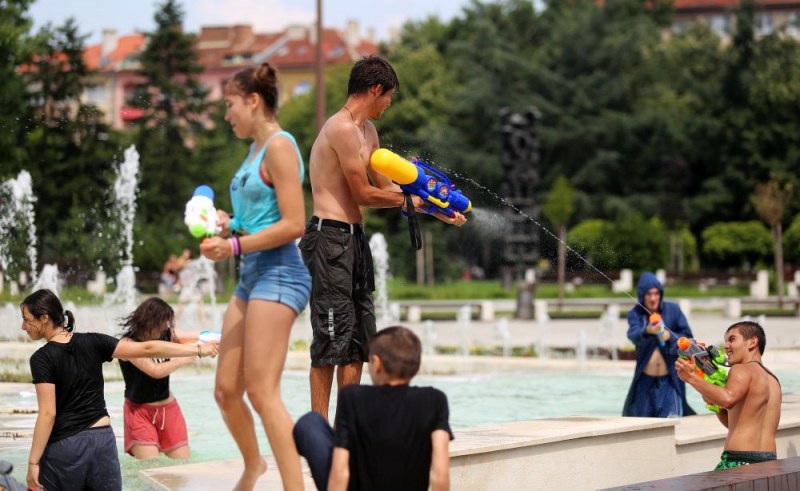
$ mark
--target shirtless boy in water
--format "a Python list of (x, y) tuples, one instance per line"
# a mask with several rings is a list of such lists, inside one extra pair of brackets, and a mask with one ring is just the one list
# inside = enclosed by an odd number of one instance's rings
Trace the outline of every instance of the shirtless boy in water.
[(755, 322), (744, 321), (733, 324), (726, 332), (724, 346), (730, 366), (727, 385), (723, 387), (710, 384), (697, 374), (694, 365), (691, 361), (679, 358), (674, 365), (678, 376), (697, 390), (707, 402), (721, 406), (718, 419), (729, 429), (718, 470), (772, 460), (776, 460), (776, 434), (779, 422), (782, 398), (780, 384), (775, 375), (763, 366), (761, 360), (765, 348), (766, 340), (763, 328)]

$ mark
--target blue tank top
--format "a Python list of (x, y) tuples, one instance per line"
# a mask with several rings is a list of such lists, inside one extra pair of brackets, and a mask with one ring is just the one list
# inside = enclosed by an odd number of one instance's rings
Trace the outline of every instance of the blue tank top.
[(281, 217), (274, 188), (267, 185), (262, 179), (260, 173), (260, 167), (270, 140), (279, 135), (283, 135), (291, 140), (296, 150), (300, 166), (299, 173), (301, 184), (304, 178), (304, 166), (303, 159), (296, 141), (292, 135), (285, 131), (279, 131), (272, 135), (260, 150), (256, 151), (255, 144), (251, 145), (250, 151), (231, 182), (230, 190), (234, 216), (231, 220), (229, 228), (233, 231), (244, 231), (250, 234), (260, 231), (279, 221)]

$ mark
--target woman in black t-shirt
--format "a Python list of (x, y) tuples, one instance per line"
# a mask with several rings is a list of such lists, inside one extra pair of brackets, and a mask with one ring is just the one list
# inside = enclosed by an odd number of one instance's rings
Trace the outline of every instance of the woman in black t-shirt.
[[(180, 367), (193, 362), (192, 358), (185, 357), (176, 359), (146, 358), (118, 359), (125, 383), (125, 399), (123, 412), (124, 424), (124, 450), (137, 459), (147, 459), (157, 457), (162, 451), (169, 458), (186, 459), (190, 457), (187, 428), (180, 406), (171, 391), (169, 375)], [(128, 316), (122, 319), (122, 341), (138, 341), (161, 340), (171, 342), (197, 341), (197, 336), (188, 336), (183, 332), (179, 338), (174, 328), (175, 314), (171, 306), (158, 297), (151, 297), (143, 302)]]
[(76, 489), (121, 490), (121, 476), (115, 440), (104, 398), (102, 364), (114, 358), (216, 356), (219, 344), (185, 345), (161, 341), (133, 342), (120, 342), (115, 338), (101, 333), (74, 333), (75, 320), (72, 312), (63, 310), (61, 302), (52, 291), (44, 289), (30, 294), (20, 305), (23, 319), (22, 328), (33, 341), (44, 339), (48, 341), (30, 357), (30, 365), (37, 396), (38, 410), (28, 464), (27, 485), (35, 490), (72, 490)]

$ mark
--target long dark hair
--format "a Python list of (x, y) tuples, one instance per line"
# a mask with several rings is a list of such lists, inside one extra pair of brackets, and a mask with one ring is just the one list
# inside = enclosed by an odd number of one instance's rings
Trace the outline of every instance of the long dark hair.
[(75, 325), (74, 317), (71, 311), (64, 310), (61, 302), (57, 296), (49, 289), (40, 289), (26, 297), (20, 304), (20, 308), (26, 308), (36, 319), (40, 319), (45, 314), (49, 316), (54, 325), (62, 327), (69, 332), (73, 332)]
[(121, 319), (121, 325), (123, 329), (122, 336), (135, 341), (162, 340), (176, 342), (177, 338), (174, 331), (174, 311), (170, 305), (158, 297), (151, 297), (143, 302), (129, 315)]

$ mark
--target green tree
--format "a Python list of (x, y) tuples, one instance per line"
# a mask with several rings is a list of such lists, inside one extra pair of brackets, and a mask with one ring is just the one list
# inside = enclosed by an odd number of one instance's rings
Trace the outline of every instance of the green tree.
[(569, 262), (574, 269), (591, 269), (586, 262), (599, 269), (606, 270), (616, 266), (613, 250), (605, 232), (610, 226), (610, 222), (602, 219), (588, 219), (580, 222), (570, 229), (568, 236), (568, 245), (578, 255)]
[(751, 198), (758, 213), (772, 231), (774, 264), (776, 275), (776, 282), (779, 308), (782, 307), (784, 288), (783, 229), (782, 223), (791, 202), (793, 191), (791, 186), (771, 179), (766, 183), (757, 185), (755, 194)]
[(769, 230), (760, 222), (754, 221), (746, 222), (723, 222), (711, 225), (702, 231), (702, 251), (707, 261), (714, 265), (724, 267), (744, 267), (751, 269), (768, 257), (772, 248), (772, 241)]
[[(55, 262), (77, 271), (109, 268), (117, 261), (113, 246), (109, 247), (107, 226), (110, 217), (103, 202), (106, 197), (88, 191), (107, 189), (115, 150), (119, 140), (103, 121), (103, 116), (97, 108), (83, 103), (81, 97), (92, 74), (85, 64), (83, 56), (87, 35), (80, 34), (74, 19), (69, 18), (60, 26), (45, 25), (34, 38), (34, 60), (24, 79), (31, 90), (27, 119), (31, 124), (26, 133), (28, 164), (34, 183), (34, 191), (40, 203), (47, 205), (36, 208), (42, 262)], [(97, 240), (105, 233), (103, 240)]]
[(784, 246), (785, 256), (788, 261), (796, 263), (800, 262), (800, 213), (795, 215), (785, 233), (784, 236), (785, 248)]
[(194, 49), (193, 36), (185, 33), (182, 26), (184, 15), (183, 10), (176, 0), (168, 0), (158, 5), (154, 16), (156, 31), (147, 34), (150, 42), (139, 56), (141, 83), (136, 86), (131, 104), (144, 110), (143, 117), (138, 121), (136, 147), (140, 154), (140, 191), (138, 199), (137, 224), (136, 234), (139, 239), (134, 250), (137, 264), (149, 270), (159, 269), (165, 258), (191, 243), (182, 222), (183, 207), (196, 186), (210, 179), (205, 158), (197, 151), (199, 144), (207, 135), (207, 126), (210, 120), (206, 89), (200, 84), (198, 76), (202, 69)]
[(20, 67), (29, 61), (30, 43), (27, 34), (31, 26), (31, 21), (26, 13), (33, 0), (5, 0), (0, 3), (0, 156), (0, 178), (17, 172), (23, 167), (25, 158), (24, 145), (21, 144), (25, 136), (21, 121), (25, 115), (27, 95), (24, 83), (18, 71)]
[(559, 174), (554, 182), (551, 190), (547, 195), (542, 205), (542, 212), (549, 222), (555, 226), (558, 230), (558, 271), (559, 299), (558, 304), (560, 309), (563, 302), (564, 292), (566, 261), (567, 225), (574, 212), (574, 197), (575, 191), (565, 176)]

